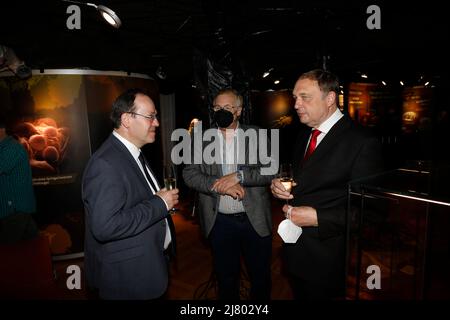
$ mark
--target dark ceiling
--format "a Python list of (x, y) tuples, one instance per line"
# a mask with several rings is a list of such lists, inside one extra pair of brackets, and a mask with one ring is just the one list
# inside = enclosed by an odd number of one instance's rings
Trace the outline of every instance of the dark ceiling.
[[(203, 56), (230, 67), (233, 71), (246, 79), (255, 87), (262, 87), (277, 78), (281, 79), (280, 87), (291, 87), (294, 79), (303, 71), (323, 65), (326, 56), (326, 67), (344, 77), (352, 77), (363, 71), (376, 79), (424, 75), (432, 77), (446, 76), (448, 69), (449, 18), (444, 5), (434, 0), (414, 4), (407, 2), (386, 3), (378, 1), (248, 1), (242, 0), (216, 1), (198, 0), (130, 1), (95, 2), (109, 7), (119, 15), (124, 25), (117, 30), (106, 24), (93, 7), (81, 5), (81, 30), (67, 30), (66, 23), (68, 2), (58, 1), (11, 2), (0, 9), (0, 44), (13, 48), (18, 56), (34, 69), (75, 68), (89, 68), (99, 70), (118, 70), (148, 74), (154, 77), (155, 70), (160, 66), (166, 71), (169, 80), (176, 82), (190, 82), (198, 69), (194, 57)], [(367, 15), (366, 10), (371, 3), (381, 7), (381, 30), (369, 30), (366, 26)], [(263, 72), (270, 68), (274, 71), (268, 79), (261, 78)]]

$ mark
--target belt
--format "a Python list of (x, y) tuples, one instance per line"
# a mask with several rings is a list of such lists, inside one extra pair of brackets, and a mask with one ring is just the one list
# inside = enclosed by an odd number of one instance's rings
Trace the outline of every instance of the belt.
[(242, 217), (246, 215), (246, 212), (230, 213), (226, 213), (218, 212), (218, 214), (231, 217)]

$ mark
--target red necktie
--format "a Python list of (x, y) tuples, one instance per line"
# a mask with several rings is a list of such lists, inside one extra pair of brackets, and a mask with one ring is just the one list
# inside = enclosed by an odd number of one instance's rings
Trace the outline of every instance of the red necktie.
[(311, 138), (309, 143), (308, 148), (306, 152), (304, 157), (304, 161), (308, 159), (314, 151), (316, 147), (317, 143), (317, 136), (322, 132), (316, 129), (313, 129), (311, 133)]

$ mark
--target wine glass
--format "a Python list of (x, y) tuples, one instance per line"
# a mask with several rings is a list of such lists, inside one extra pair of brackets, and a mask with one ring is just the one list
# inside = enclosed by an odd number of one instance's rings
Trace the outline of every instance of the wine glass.
[[(286, 191), (291, 192), (292, 186), (293, 180), (294, 182), (293, 176), (292, 165), (289, 163), (283, 163), (280, 165), (279, 172), (279, 177), (280, 181), (286, 190)], [(289, 200), (287, 198), (285, 203), (289, 204)]]
[[(175, 166), (172, 164), (164, 164), (163, 169), (164, 181), (164, 185), (167, 190), (171, 190), (176, 188), (177, 187), (176, 182), (176, 175)], [(176, 208), (173, 208), (169, 210), (173, 212), (177, 210)]]

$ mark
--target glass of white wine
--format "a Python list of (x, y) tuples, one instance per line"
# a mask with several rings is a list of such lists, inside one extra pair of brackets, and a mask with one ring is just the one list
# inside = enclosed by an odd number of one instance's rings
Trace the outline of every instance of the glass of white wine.
[[(175, 166), (172, 164), (164, 164), (163, 169), (164, 181), (164, 185), (167, 190), (171, 190), (176, 188), (177, 187)], [(171, 212), (178, 210), (175, 208), (173, 208), (169, 211), (173, 211)]]
[[(286, 191), (291, 192), (292, 188), (292, 185), (294, 181), (293, 176), (292, 165), (289, 163), (282, 163), (281, 165), (280, 163), (279, 173), (279, 177), (280, 181), (286, 190)], [(286, 203), (289, 204), (289, 200), (287, 198)]]

